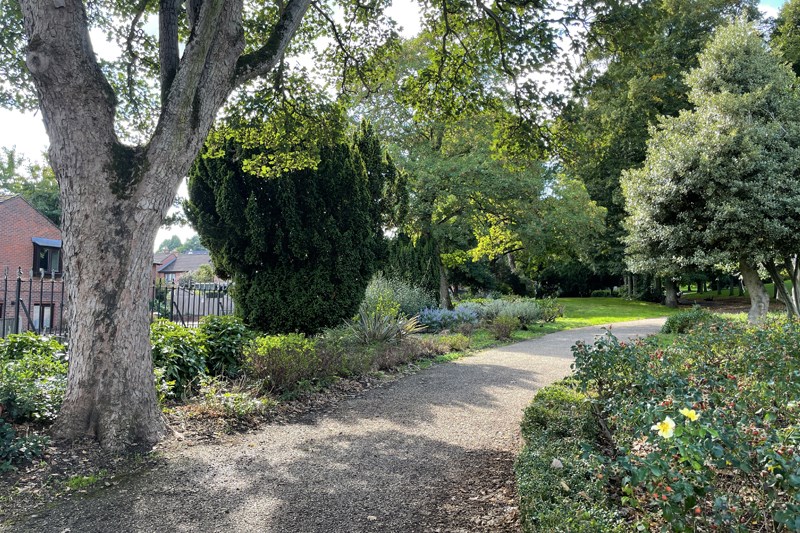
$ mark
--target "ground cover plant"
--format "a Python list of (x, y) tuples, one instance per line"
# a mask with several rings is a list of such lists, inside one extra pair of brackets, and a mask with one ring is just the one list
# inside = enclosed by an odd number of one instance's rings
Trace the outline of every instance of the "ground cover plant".
[[(585, 395), (591, 414), (591, 430), (579, 435), (580, 443), (560, 458), (565, 464), (588, 465), (584, 473), (590, 484), (602, 483), (603, 491), (590, 497), (593, 516), (604, 516), (604, 529), (692, 531), (800, 531), (800, 459), (798, 455), (800, 411), (797, 406), (800, 399), (800, 324), (775, 317), (763, 324), (753, 327), (737, 320), (718, 320), (675, 337), (668, 347), (657, 341), (623, 343), (608, 333), (593, 344), (575, 346), (575, 379), (568, 384), (575, 394)], [(559, 440), (541, 436), (526, 426), (527, 446), (517, 467), (527, 530), (539, 530), (536, 513), (545, 498), (529, 486), (531, 461)], [(566, 517), (584, 512), (586, 500), (571, 498), (557, 504)], [(566, 400), (551, 409), (556, 412), (572, 405)]]

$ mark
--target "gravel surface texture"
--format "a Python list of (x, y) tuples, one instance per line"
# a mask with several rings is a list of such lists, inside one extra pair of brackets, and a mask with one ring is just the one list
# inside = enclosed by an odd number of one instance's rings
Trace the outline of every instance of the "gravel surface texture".
[[(0, 527), (3, 531), (70, 532), (358, 532), (498, 532), (519, 530), (512, 465), (521, 445), (519, 430), (522, 412), (539, 388), (570, 373), (571, 347), (577, 340), (591, 341), (601, 328), (584, 328), (551, 334), (541, 338), (483, 352), (452, 363), (438, 365), (336, 405), (330, 412), (313, 414), (289, 425), (273, 425), (217, 443), (192, 446), (171, 440), (160, 447), (161, 458), (157, 465), (70, 499), (40, 513)], [(613, 325), (612, 332), (620, 338), (649, 335), (661, 328), (662, 318)]]

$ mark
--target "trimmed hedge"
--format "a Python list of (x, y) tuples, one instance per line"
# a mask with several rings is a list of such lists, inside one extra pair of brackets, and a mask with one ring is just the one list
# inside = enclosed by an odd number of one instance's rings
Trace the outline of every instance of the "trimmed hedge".
[(530, 532), (607, 532), (626, 531), (624, 522), (607, 499), (598, 462), (583, 457), (583, 447), (597, 440), (597, 430), (587, 397), (577, 389), (574, 381), (568, 379), (541, 389), (525, 412), (521, 430), (526, 444), (515, 465), (520, 501), (520, 512), (524, 530)]

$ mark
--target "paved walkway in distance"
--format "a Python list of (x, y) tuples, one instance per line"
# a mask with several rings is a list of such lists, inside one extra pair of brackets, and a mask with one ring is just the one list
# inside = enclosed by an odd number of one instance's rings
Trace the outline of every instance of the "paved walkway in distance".
[[(503, 523), (503, 513), (515, 513), (502, 494), (511, 494), (509, 472), (520, 445), (519, 428), (522, 412), (539, 388), (568, 375), (572, 359), (570, 348), (578, 339), (590, 342), (602, 329), (593, 327), (559, 332), (433, 367), (339, 404), (332, 410), (289, 425), (274, 425), (215, 444), (168, 449), (165, 467), (136, 474), (114, 486), (69, 501), (9, 528), (15, 531), (59, 532), (222, 532), (245, 531), (298, 533), (512, 531), (517, 527), (513, 519)], [(611, 331), (620, 338), (649, 335), (660, 328), (663, 318), (616, 324)]]

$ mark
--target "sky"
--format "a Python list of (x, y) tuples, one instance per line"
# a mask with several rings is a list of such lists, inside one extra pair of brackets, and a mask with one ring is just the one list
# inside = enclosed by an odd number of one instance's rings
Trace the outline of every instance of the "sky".
[[(40, 160), (48, 145), (47, 136), (41, 119), (41, 115), (37, 112), (23, 113), (0, 109), (0, 147), (16, 147), (17, 152), (31, 160)], [(396, 0), (389, 9), (389, 14), (403, 27), (403, 36), (414, 36), (419, 30), (419, 21), (415, 7), (411, 0)], [(177, 235), (184, 241), (196, 233), (190, 226), (160, 230), (156, 240), (156, 246), (172, 235)], [(775, 17), (778, 11), (786, 0), (763, 0), (760, 5), (763, 12), (769, 16)], [(115, 53), (113, 49), (103, 45), (101, 34), (97, 33), (92, 35), (96, 51), (100, 56), (109, 56)], [(184, 181), (178, 191), (178, 195), (184, 197), (188, 196)]]

